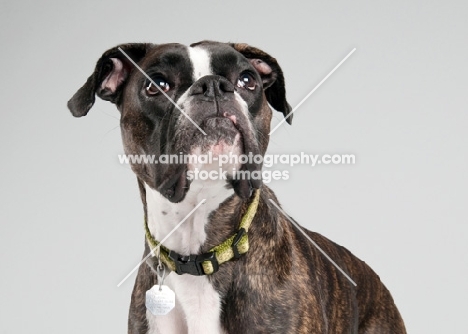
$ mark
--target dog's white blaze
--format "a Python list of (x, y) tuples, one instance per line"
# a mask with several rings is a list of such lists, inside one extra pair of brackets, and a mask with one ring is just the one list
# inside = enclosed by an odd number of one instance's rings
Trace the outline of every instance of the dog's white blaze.
[[(226, 181), (212, 180), (194, 180), (186, 197), (181, 203), (171, 203), (158, 192), (145, 185), (147, 206), (148, 224), (150, 231), (157, 240), (162, 240), (197, 204), (206, 199), (205, 204), (201, 206), (169, 237), (164, 244), (168, 248), (185, 255), (199, 253), (200, 247), (205, 241), (206, 237), (205, 228), (209, 214), (235, 192), (231, 189), (225, 189)], [(200, 333), (215, 334), (222, 333), (220, 321), (220, 297), (205, 276), (178, 275), (172, 272), (165, 280), (165, 284), (175, 292), (176, 298), (176, 304), (175, 309), (165, 316), (154, 316), (150, 313), (146, 313), (149, 329), (148, 333), (181, 333), (196, 334)]]
[(210, 66), (211, 59), (210, 55), (207, 50), (200, 47), (188, 47), (189, 56), (192, 63), (194, 69), (193, 74), (193, 78), (195, 82), (202, 77), (208, 75), (212, 75), (211, 64)]

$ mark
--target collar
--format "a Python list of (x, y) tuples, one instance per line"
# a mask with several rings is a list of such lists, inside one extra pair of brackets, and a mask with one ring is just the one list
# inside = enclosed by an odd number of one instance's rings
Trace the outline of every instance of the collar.
[(247, 252), (249, 248), (248, 235), (248, 230), (256, 214), (260, 196), (260, 190), (256, 189), (252, 195), (250, 203), (239, 225), (237, 232), (219, 245), (212, 248), (207, 253), (196, 255), (193, 254), (185, 256), (179, 254), (167, 248), (154, 239), (149, 229), (146, 218), (144, 224), (147, 243), (153, 253), (157, 253), (156, 249), (160, 244), (160, 256), (161, 260), (170, 270), (175, 272), (180, 275), (187, 274), (199, 276), (202, 275), (210, 275), (214, 273), (218, 270), (220, 265), (233, 259), (236, 259)]

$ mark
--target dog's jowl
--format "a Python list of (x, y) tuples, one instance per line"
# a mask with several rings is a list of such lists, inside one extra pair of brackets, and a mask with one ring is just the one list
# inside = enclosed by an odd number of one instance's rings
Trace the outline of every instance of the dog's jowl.
[[(67, 104), (74, 117), (85, 116), (94, 104), (96, 95), (115, 104), (121, 115), (121, 132), (126, 155), (153, 157), (156, 162), (132, 160), (131, 166), (137, 178), (144, 210), (146, 239), (143, 256), (152, 255), (140, 266), (131, 299), (128, 323), (128, 333), (196, 334), (235, 333), (379, 333), (398, 334), (406, 332), (400, 315), (389, 292), (372, 269), (344, 248), (314, 232), (305, 231), (355, 282), (356, 286), (322, 255), (270, 200), (277, 201), (273, 191), (261, 183), (262, 159), (235, 159), (247, 155), (255, 157), (264, 155), (268, 144), (272, 108), (288, 116), (292, 109), (287, 102), (284, 75), (276, 59), (263, 51), (246, 44), (234, 44), (205, 41), (187, 46), (176, 44), (124, 44), (106, 51), (98, 61), (93, 73)], [(160, 291), (175, 292), (175, 305), (170, 301), (162, 306), (157, 304)], [(150, 309), (146, 307), (146, 295), (150, 288), (156, 301)], [(225, 155), (231, 157), (223, 164), (218, 163)], [(160, 284), (163, 289), (152, 288)]]

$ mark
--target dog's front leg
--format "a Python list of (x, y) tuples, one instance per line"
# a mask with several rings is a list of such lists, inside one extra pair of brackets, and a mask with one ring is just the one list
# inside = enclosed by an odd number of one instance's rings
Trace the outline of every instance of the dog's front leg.
[(172, 273), (167, 279), (167, 284), (174, 287), (176, 294), (176, 299), (181, 307), (185, 316), (185, 320), (187, 325), (187, 334), (221, 334), (225, 332), (221, 329), (220, 317), (221, 310), (220, 303), (220, 297), (217, 291), (216, 292), (206, 276), (195, 276), (183, 275), (179, 276)]
[(177, 306), (167, 314), (162, 316), (156, 316), (147, 311), (146, 315), (148, 326), (148, 334), (182, 334), (187, 333), (187, 329), (183, 312), (180, 306), (175, 305)]

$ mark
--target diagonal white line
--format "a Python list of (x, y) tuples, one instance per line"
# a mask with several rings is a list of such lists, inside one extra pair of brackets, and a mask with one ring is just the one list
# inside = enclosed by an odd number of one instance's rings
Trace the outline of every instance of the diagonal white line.
[(295, 222), (271, 199), (268, 200), (287, 218), (303, 235), (304, 235), (328, 260), (355, 286), (357, 286), (357, 285), (351, 277), (333, 261), (329, 255), (324, 251), (322, 249), (318, 244), (309, 237), (299, 225)]
[(157, 250), (159, 251), (160, 245), (170, 237), (172, 233), (178, 229), (188, 218), (193, 212), (197, 210), (200, 206), (206, 202), (206, 199), (202, 199), (202, 201), (187, 214), (170, 232), (161, 240), (159, 244), (155, 249), (151, 250), (149, 254), (145, 257), (134, 267), (130, 273), (126, 275), (124, 279), (116, 286), (119, 287), (128, 279), (129, 275), (130, 276), (140, 267), (142, 263), (146, 261), (150, 256), (154, 256), (154, 251)]
[(191, 122), (204, 134), (202, 135), (206, 135), (206, 133), (183, 111), (156, 83), (138, 66), (120, 47), (118, 47), (119, 51), (140, 71), (163, 95)]
[(333, 69), (325, 78), (321, 80), (319, 84), (301, 100), (298, 104), (274, 129), (270, 131), (269, 135), (273, 134), (289, 117), (291, 117), (294, 112), (312, 95), (328, 78), (329, 77), (353, 54), (356, 49), (355, 47), (341, 62), (337, 65)]

